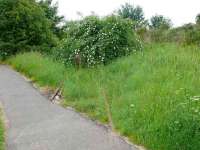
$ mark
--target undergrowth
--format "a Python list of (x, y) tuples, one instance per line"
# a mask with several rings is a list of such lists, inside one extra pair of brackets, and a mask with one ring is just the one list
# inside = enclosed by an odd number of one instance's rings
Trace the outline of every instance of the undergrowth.
[(109, 122), (105, 106), (105, 99), (107, 99), (110, 105), (113, 124), (115, 129), (119, 131), (124, 135), (129, 137), (134, 142), (143, 145), (149, 149), (156, 150), (200, 150), (200, 77), (200, 52), (198, 47), (181, 47), (171, 44), (152, 44), (145, 47), (145, 52), (138, 52), (126, 58), (122, 58), (105, 67), (101, 66), (94, 69), (83, 69), (77, 70), (73, 68), (66, 68), (62, 65), (37, 53), (28, 53), (20, 54), (7, 60), (13, 67), (30, 77), (35, 81), (43, 86), (50, 86), (57, 87), (61, 80), (64, 80), (64, 88), (65, 106), (71, 106), (82, 112), (87, 113), (91, 118), (100, 120), (105, 123)]

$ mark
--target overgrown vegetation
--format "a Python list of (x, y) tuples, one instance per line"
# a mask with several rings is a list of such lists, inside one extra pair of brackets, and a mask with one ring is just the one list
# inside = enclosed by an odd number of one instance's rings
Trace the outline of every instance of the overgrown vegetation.
[(197, 24), (188, 24), (184, 25), (184, 26), (172, 29), (166, 32), (163, 38), (163, 40), (170, 42), (174, 42), (174, 41), (183, 45), (192, 45), (194, 44), (200, 46), (200, 26)]
[(62, 16), (58, 15), (58, 3), (55, 4), (54, 5), (52, 0), (43, 0), (39, 1), (39, 4), (44, 11), (45, 13), (46, 18), (51, 22), (51, 30), (53, 31), (54, 35), (56, 35), (58, 38), (62, 39), (64, 32), (64, 26), (60, 25), (64, 23), (64, 16)]
[[(152, 42), (168, 42), (177, 43), (183, 45), (200, 45), (200, 27), (198, 16), (200, 15), (197, 15), (195, 24), (193, 23), (184, 24), (183, 26), (172, 28), (172, 24), (171, 21), (163, 16), (156, 16), (152, 17), (150, 27), (152, 28), (148, 31), (149, 30), (145, 30), (145, 33), (143, 33), (142, 37), (145, 41)], [(146, 39), (148, 40), (145, 40)]]
[(56, 45), (57, 38), (56, 37), (53, 33), (52, 28), (53, 21), (46, 17), (46, 14), (44, 10), (35, 0), (0, 0), (0, 55), (0, 59), (3, 59), (10, 55), (15, 54), (20, 51), (27, 51), (36, 50), (41, 51), (39, 50), (43, 49), (47, 51), (50, 48)]
[(102, 19), (95, 16), (90, 16), (82, 20), (71, 23), (68, 27), (66, 32), (66, 36), (60, 43), (58, 47), (53, 50), (53, 55), (56, 56), (57, 60), (61, 60), (65, 64), (75, 64), (76, 62), (75, 58), (80, 56), (81, 66), (88, 66), (86, 67), (94, 66), (100, 64), (106, 64), (117, 58), (129, 55), (132, 51), (142, 50), (142, 45), (140, 41), (132, 29), (132, 22), (120, 18), (115, 16), (109, 16)]
[[(186, 24), (180, 27), (173, 27), (171, 20), (164, 16), (160, 15), (153, 16), (150, 20), (146, 20), (143, 10), (140, 6), (135, 6), (127, 3), (110, 16), (100, 17), (92, 15), (77, 21), (65, 21), (63, 16), (58, 16), (58, 8), (57, 4), (52, 4), (52, 0), (43, 0), (39, 1), (31, 0), (0, 0), (0, 61), (8, 56), (13, 56), (6, 61), (17, 70), (23, 73), (42, 86), (49, 86), (55, 88), (59, 86), (61, 82), (64, 82), (63, 88), (64, 106), (71, 106), (82, 112), (87, 113), (91, 118), (99, 120), (104, 123), (108, 123), (110, 115), (113, 123), (114, 128), (124, 135), (129, 137), (134, 142), (143, 145), (149, 149), (156, 150), (200, 150), (200, 97), (199, 93), (200, 75), (200, 15), (196, 15), (196, 22)], [(0, 122), (0, 149), (3, 139), (3, 129)], [(106, 104), (109, 105), (111, 115), (108, 113)], [(159, 44), (168, 42), (170, 44)], [(32, 52), (24, 53), (28, 51)]]
[(44, 57), (37, 53), (25, 53), (12, 58), (8, 61), (18, 70), (32, 78), (43, 86), (56, 86), (63, 77), (64, 71), (67, 76), (64, 85), (64, 89), (65, 105), (74, 107), (78, 110), (89, 114), (92, 118), (101, 120), (103, 122), (108, 122), (108, 116), (105, 107), (105, 98), (107, 98), (111, 106), (112, 119), (115, 129), (119, 130), (124, 135), (128, 136), (132, 141), (146, 146), (147, 148), (157, 150), (175, 150), (179, 149), (196, 150), (200, 149), (200, 135), (199, 131), (200, 125), (200, 106), (199, 87), (200, 81), (198, 77), (200, 76), (200, 52), (198, 47), (188, 47), (182, 48), (172, 44), (157, 44), (155, 45), (150, 45), (145, 48), (145, 53), (138, 52), (126, 58), (122, 58), (111, 64), (105, 67), (101, 66), (95, 69), (83, 69), (77, 70), (73, 68), (66, 68), (61, 64), (55, 62), (48, 58)]

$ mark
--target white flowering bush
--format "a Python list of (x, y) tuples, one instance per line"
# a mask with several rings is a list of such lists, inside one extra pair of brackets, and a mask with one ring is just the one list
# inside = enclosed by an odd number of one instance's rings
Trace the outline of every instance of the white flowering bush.
[(126, 20), (115, 16), (109, 16), (101, 19), (95, 16), (90, 16), (80, 21), (71, 23), (66, 30), (66, 37), (60, 42), (59, 46), (54, 49), (53, 52), (54, 56), (61, 61), (66, 64), (75, 64), (74, 59), (77, 54), (81, 57), (81, 65), (85, 67), (89, 67), (94, 66), (100, 64), (106, 64), (119, 57), (128, 55), (134, 51), (141, 50), (142, 46), (140, 41), (132, 29), (133, 24), (130, 20)]

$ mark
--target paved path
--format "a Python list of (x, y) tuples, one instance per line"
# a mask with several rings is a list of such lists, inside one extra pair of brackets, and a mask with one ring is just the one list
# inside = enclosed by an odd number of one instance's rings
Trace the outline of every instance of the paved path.
[(132, 147), (118, 137), (114, 135), (104, 127), (96, 125), (95, 123), (89, 120), (82, 117), (77, 113), (71, 110), (65, 109), (57, 105), (51, 103), (44, 97), (35, 89), (28, 83), (17, 73), (9, 68), (5, 66), (0, 66), (0, 101), (3, 105), (6, 116), (8, 120), (7, 143), (7, 150), (136, 150), (136, 148)]

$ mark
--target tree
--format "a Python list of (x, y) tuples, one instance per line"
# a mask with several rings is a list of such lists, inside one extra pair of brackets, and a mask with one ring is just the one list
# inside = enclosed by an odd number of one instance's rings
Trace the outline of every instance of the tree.
[(125, 4), (121, 6), (121, 7), (118, 11), (118, 15), (122, 17), (123, 18), (128, 18), (135, 22), (135, 28), (138, 28), (144, 26), (142, 25), (146, 25), (146, 23), (143, 10), (140, 6), (136, 6), (135, 8), (135, 6), (128, 3), (125, 3)]
[(200, 25), (200, 15), (199, 13), (196, 17), (196, 24)]
[(167, 18), (163, 17), (165, 16), (160, 15), (157, 15), (153, 16), (150, 20), (150, 28), (153, 29), (159, 29), (166, 30), (170, 28), (171, 28), (172, 24), (171, 20)]
[(35, 1), (36, 0), (0, 0), (0, 52), (0, 56), (3, 57), (8, 56), (6, 55), (14, 54), (19, 51), (26, 50), (30, 50), (34, 48), (35, 47), (49, 47), (54, 46), (55, 42), (55, 38), (51, 30), (51, 22), (47, 19), (43, 10)]
[(62, 24), (64, 21), (64, 16), (59, 16), (58, 13), (58, 3), (53, 4), (52, 1), (53, 0), (41, 0), (40, 2), (39, 0), (39, 5), (44, 9), (45, 15), (51, 22), (51, 27), (54, 34), (58, 36), (57, 37), (61, 38), (63, 34), (63, 29), (64, 29), (62, 25)]

